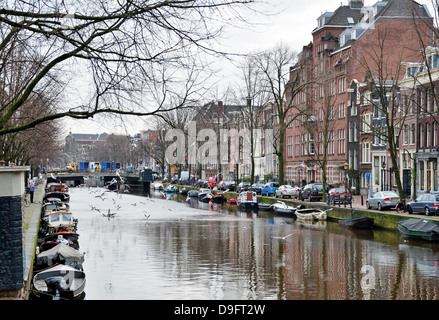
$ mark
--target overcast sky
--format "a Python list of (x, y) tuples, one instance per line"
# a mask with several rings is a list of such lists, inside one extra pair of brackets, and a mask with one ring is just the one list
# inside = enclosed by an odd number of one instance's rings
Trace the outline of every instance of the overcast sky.
[[(311, 32), (317, 25), (317, 18), (326, 11), (333, 12), (341, 5), (348, 5), (348, 0), (273, 0), (265, 0), (269, 3), (264, 5), (259, 9), (266, 14), (250, 14), (244, 17), (252, 20), (251, 27), (236, 29), (229, 28), (225, 37), (222, 41), (225, 45), (224, 51), (229, 51), (236, 50), (243, 53), (264, 49), (268, 49), (280, 42), (286, 43), (295, 51), (300, 52), (303, 46), (308, 44), (312, 39)], [(100, 133), (105, 132), (109, 133), (128, 134), (132, 135), (144, 129), (148, 129), (139, 119), (125, 118), (126, 121), (104, 121), (106, 124), (101, 124), (102, 120), (98, 117), (96, 121), (68, 121), (65, 126), (67, 134), (70, 130), (74, 133), (79, 133), (83, 132), (92, 133)], [(232, 71), (232, 65), (225, 65), (227, 78)], [(430, 5), (432, 0), (419, 0), (417, 3)], [(376, 1), (365, 0), (365, 6), (374, 4)], [(434, 13), (430, 8), (430, 14)]]

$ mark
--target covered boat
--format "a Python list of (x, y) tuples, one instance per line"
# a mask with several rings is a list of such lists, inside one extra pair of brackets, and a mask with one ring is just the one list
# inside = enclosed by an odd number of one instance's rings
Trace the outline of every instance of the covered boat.
[(244, 208), (253, 208), (258, 209), (257, 195), (256, 192), (248, 191), (244, 191), (240, 193), (237, 199), (237, 203), (239, 207)]
[(84, 261), (84, 254), (77, 250), (62, 242), (61, 242), (49, 250), (47, 250), (40, 253), (36, 256), (35, 266), (34, 269), (39, 270), (47, 268), (52, 266), (56, 264), (62, 264), (67, 265), (79, 270), (82, 270), (82, 265)]
[(332, 208), (326, 210), (322, 210), (315, 208), (305, 208), (303, 209), (297, 209), (295, 212), (297, 218), (302, 220), (309, 221), (316, 220), (323, 221), (327, 220), (327, 211), (332, 210)]
[(433, 220), (410, 218), (412, 219), (402, 220), (398, 222), (398, 229), (404, 238), (420, 239), (428, 241), (439, 241), (439, 225), (432, 221)]
[(46, 295), (59, 296), (63, 298), (72, 299), (81, 295), (85, 289), (86, 277), (84, 272), (70, 266), (60, 264), (35, 274), (33, 278), (33, 286), (35, 289), (34, 293), (38, 296), (41, 295)]
[(47, 202), (51, 202), (57, 199), (59, 199), (59, 201), (68, 202), (69, 202), (70, 198), (70, 196), (68, 193), (55, 191), (56, 192), (52, 192), (46, 193), (44, 197), (43, 198), (43, 203)]
[(357, 218), (345, 219), (339, 220), (339, 225), (345, 227), (351, 228), (366, 229), (372, 228), (374, 224), (374, 219), (369, 217), (364, 216), (364, 217)]

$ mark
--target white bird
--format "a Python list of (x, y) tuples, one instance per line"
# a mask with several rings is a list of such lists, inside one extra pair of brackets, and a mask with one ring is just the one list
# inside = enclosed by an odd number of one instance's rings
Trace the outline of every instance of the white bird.
[(292, 233), (283, 237), (271, 237), (274, 239), (280, 239), (284, 240), (288, 237), (289, 237), (295, 233)]

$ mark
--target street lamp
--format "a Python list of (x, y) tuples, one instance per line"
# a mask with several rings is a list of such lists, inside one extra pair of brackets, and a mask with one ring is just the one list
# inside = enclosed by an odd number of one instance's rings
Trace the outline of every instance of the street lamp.
[(344, 163), (345, 179), (345, 190), (347, 193), (347, 172), (349, 165), (349, 163), (347, 162)]
[(386, 164), (384, 160), (381, 165), (382, 170), (381, 173), (382, 178), (381, 181), (381, 191), (384, 191), (384, 184), (385, 172)]

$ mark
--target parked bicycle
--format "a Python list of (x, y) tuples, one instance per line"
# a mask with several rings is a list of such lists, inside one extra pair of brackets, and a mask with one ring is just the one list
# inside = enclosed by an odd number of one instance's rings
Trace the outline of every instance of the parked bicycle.
[(406, 211), (406, 205), (405, 201), (400, 201), (396, 204), (395, 209), (398, 213), (402, 213)]
[(30, 203), (30, 200), (28, 199), (28, 195), (30, 191), (30, 189), (28, 188), (26, 188), (26, 191), (23, 197), (23, 203), (25, 207), (29, 207)]

